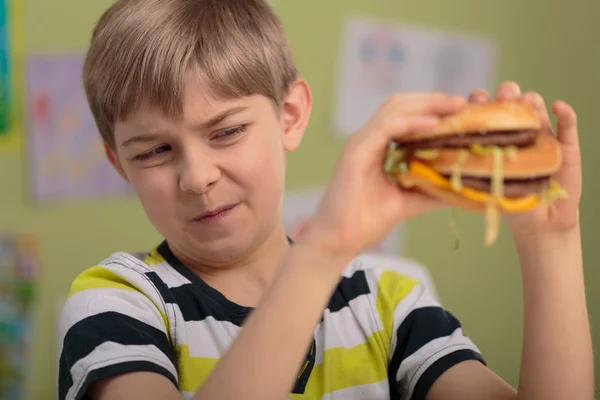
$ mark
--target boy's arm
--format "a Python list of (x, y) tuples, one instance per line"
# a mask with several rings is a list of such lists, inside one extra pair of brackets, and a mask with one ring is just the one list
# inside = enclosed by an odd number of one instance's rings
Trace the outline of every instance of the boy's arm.
[[(290, 250), (276, 278), (260, 304), (250, 316), (231, 346), (193, 398), (200, 400), (210, 399), (229, 400), (281, 400), (286, 398), (292, 390), (316, 327), (346, 264), (351, 260), (346, 257), (331, 253), (319, 245), (320, 241), (312, 236), (309, 240), (299, 239)], [(92, 399), (144, 398), (149, 399), (179, 399), (180, 395), (170, 382), (156, 374), (140, 372), (118, 376), (97, 384), (94, 389)]]
[[(305, 236), (298, 240), (290, 250), (276, 278), (257, 309), (253, 312), (228, 351), (194, 397), (199, 400), (211, 399), (230, 400), (284, 400), (291, 392), (312, 339), (316, 327), (349, 259), (336, 253), (330, 252), (320, 245), (321, 241), (313, 236)], [(234, 376), (236, 384), (231, 384)]]
[(426, 400), (475, 399), (518, 399), (533, 400), (572, 399), (591, 400), (594, 396), (593, 367), (591, 338), (584, 289), (583, 268), (579, 227), (567, 234), (521, 240), (517, 240), (522, 272), (524, 296), (524, 334), (521, 370), (518, 393), (480, 363), (474, 362), (464, 362), (450, 369), (433, 384)]

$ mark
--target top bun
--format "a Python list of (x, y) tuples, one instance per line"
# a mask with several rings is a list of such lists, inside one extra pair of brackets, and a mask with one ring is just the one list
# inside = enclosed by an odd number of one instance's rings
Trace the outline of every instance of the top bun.
[(394, 140), (400, 144), (434, 137), (464, 134), (477, 134), (492, 131), (541, 130), (541, 120), (534, 107), (519, 101), (494, 101), (492, 102), (470, 104), (457, 113), (443, 117), (435, 130), (431, 132), (412, 132)]

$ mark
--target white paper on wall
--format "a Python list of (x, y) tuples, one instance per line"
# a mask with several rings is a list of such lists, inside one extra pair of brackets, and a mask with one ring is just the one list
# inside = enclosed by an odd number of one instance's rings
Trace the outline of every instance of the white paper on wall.
[(355, 17), (348, 20), (343, 31), (334, 110), (334, 129), (342, 137), (348, 136), (363, 126), (376, 111), (384, 100), (394, 93), (421, 91), (441, 91), (453, 94), (468, 95), (473, 89), (482, 88), (489, 90), (493, 82), (497, 55), (495, 45), (487, 38), (413, 26), (361, 17)]

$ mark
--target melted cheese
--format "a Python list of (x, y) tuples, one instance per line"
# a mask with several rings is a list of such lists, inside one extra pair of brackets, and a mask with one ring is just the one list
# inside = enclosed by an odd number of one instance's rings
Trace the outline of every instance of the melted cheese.
[[(495, 199), (491, 194), (466, 187), (463, 187), (456, 192), (469, 199), (477, 202), (486, 203), (494, 202), (499, 205), (502, 209), (511, 212), (522, 212), (530, 210), (536, 207), (540, 204), (540, 197), (534, 194), (516, 198), (509, 198), (503, 197)], [(451, 182), (433, 169), (418, 161), (412, 161), (409, 165), (409, 170), (412, 175), (423, 178), (435, 185), (443, 189), (452, 190)]]

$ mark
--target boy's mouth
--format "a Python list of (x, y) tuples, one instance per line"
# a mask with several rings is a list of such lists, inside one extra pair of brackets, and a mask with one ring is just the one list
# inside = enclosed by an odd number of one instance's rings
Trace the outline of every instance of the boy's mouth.
[(194, 218), (195, 221), (208, 221), (217, 220), (229, 213), (232, 210), (238, 206), (238, 202), (234, 204), (230, 204), (225, 206), (219, 207), (210, 211), (208, 211)]

